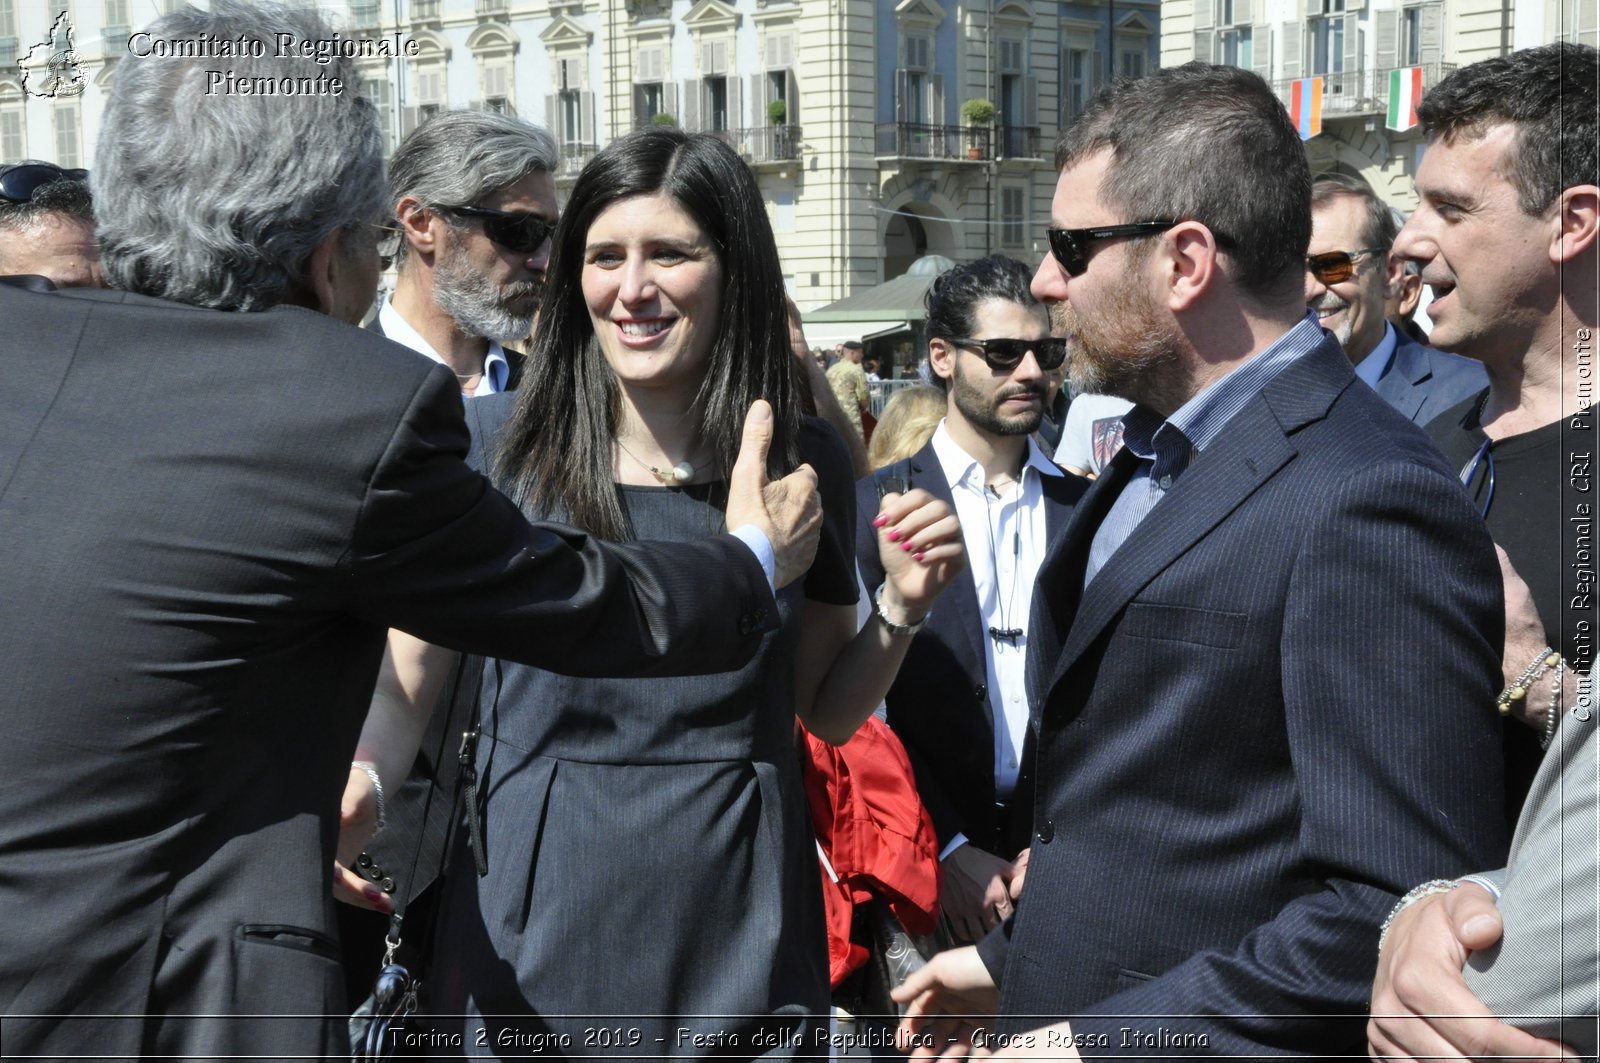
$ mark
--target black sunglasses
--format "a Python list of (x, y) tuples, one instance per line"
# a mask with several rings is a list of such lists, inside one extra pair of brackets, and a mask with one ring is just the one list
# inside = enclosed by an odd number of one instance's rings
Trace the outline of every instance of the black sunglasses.
[(1052, 253), (1070, 276), (1079, 276), (1087, 270), (1090, 251), (1093, 244), (1116, 238), (1135, 236), (1146, 236), (1164, 232), (1178, 224), (1177, 220), (1164, 221), (1148, 221), (1079, 229), (1048, 229), (1047, 233)]
[(448, 206), (441, 209), (460, 217), (482, 220), (485, 234), (491, 241), (515, 253), (531, 255), (538, 251), (549, 238), (555, 227), (554, 223), (536, 215), (520, 212), (509, 212), (470, 206)]
[(1322, 284), (1329, 285), (1349, 280), (1357, 271), (1357, 262), (1364, 258), (1385, 253), (1385, 249), (1375, 248), (1368, 248), (1351, 252), (1335, 251), (1306, 256), (1306, 269)]
[(1062, 364), (1066, 356), (1066, 339), (1048, 337), (1034, 340), (1003, 338), (980, 339), (968, 338), (953, 338), (949, 342), (958, 346), (977, 348), (988, 366), (996, 370), (1007, 371), (1016, 368), (1028, 353), (1033, 353), (1040, 369), (1046, 371), (1054, 369)]
[(63, 180), (88, 181), (88, 170), (79, 168), (65, 169), (49, 163), (16, 165), (0, 175), (0, 199), (13, 203), (28, 203), (39, 188)]

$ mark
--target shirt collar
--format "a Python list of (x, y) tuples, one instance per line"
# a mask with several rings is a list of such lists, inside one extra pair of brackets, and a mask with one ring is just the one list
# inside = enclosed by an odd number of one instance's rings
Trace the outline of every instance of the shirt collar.
[[(985, 486), (982, 466), (957, 443), (948, 431), (945, 420), (941, 419), (930, 440), (947, 482), (953, 490), (965, 482), (973, 489), (981, 492)], [(1030, 469), (1042, 476), (1064, 476), (1065, 472), (1046, 456), (1030, 435), (1026, 441), (1025, 457), (1019, 480), (1025, 479)]]
[(1393, 325), (1386, 322), (1384, 336), (1373, 350), (1355, 366), (1355, 374), (1371, 387), (1376, 388), (1379, 382), (1388, 370), (1391, 361), (1397, 347), (1397, 334)]
[[(440, 364), (446, 364), (444, 359), (399, 312), (393, 305), (392, 296), (382, 302), (379, 313), (379, 323), (386, 337), (412, 349)], [(498, 341), (490, 340), (484, 363), (484, 377), (489, 386), (486, 392), (480, 384), (479, 393), (496, 393), (505, 391), (509, 378), (510, 367), (502, 346)]]

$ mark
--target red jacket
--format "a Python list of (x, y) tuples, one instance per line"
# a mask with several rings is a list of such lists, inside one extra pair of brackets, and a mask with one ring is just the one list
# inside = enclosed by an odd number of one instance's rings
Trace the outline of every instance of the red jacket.
[(940, 877), (937, 839), (932, 821), (916, 792), (909, 760), (900, 740), (874, 715), (842, 746), (833, 746), (807, 733), (802, 764), (806, 791), (823, 860), (822, 873), (828, 935), (830, 976), (834, 987), (866, 961), (868, 950), (850, 941), (853, 908), (879, 895), (909, 933), (932, 934), (937, 920)]

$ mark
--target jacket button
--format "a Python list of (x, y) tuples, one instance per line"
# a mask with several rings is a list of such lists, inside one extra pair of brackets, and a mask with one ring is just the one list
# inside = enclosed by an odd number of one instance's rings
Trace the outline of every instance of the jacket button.
[(978, 683), (974, 688), (974, 694), (977, 699), (981, 701), (987, 698), (987, 689), (985, 683)]
[(393, 879), (389, 877), (385, 877), (381, 883), (382, 890), (386, 893), (392, 893), (396, 887)]
[(1040, 824), (1037, 830), (1037, 836), (1041, 844), (1048, 844), (1053, 840), (1054, 834), (1053, 822), (1046, 817)]

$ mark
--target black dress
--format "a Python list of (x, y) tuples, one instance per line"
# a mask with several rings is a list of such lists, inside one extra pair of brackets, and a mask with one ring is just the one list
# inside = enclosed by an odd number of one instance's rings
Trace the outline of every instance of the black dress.
[[(458, 852), (447, 879), (430, 1011), (460, 1014), (460, 1047), (468, 1055), (685, 1056), (792, 1058), (814, 1052), (826, 1027), (829, 993), (816, 848), (796, 755), (793, 668), (802, 599), (849, 605), (857, 599), (853, 552), (854, 503), (849, 462), (835, 433), (820, 422), (808, 422), (802, 440), (805, 457), (817, 470), (824, 501), (824, 541), (808, 577), (779, 593), (783, 627), (769, 635), (755, 659), (738, 673), (651, 680), (576, 679), (506, 662), (490, 661), (485, 668), (479, 756), (488, 876), (478, 879), (470, 856)], [(692, 540), (724, 530), (710, 484), (681, 488), (619, 486), (637, 539)]]

